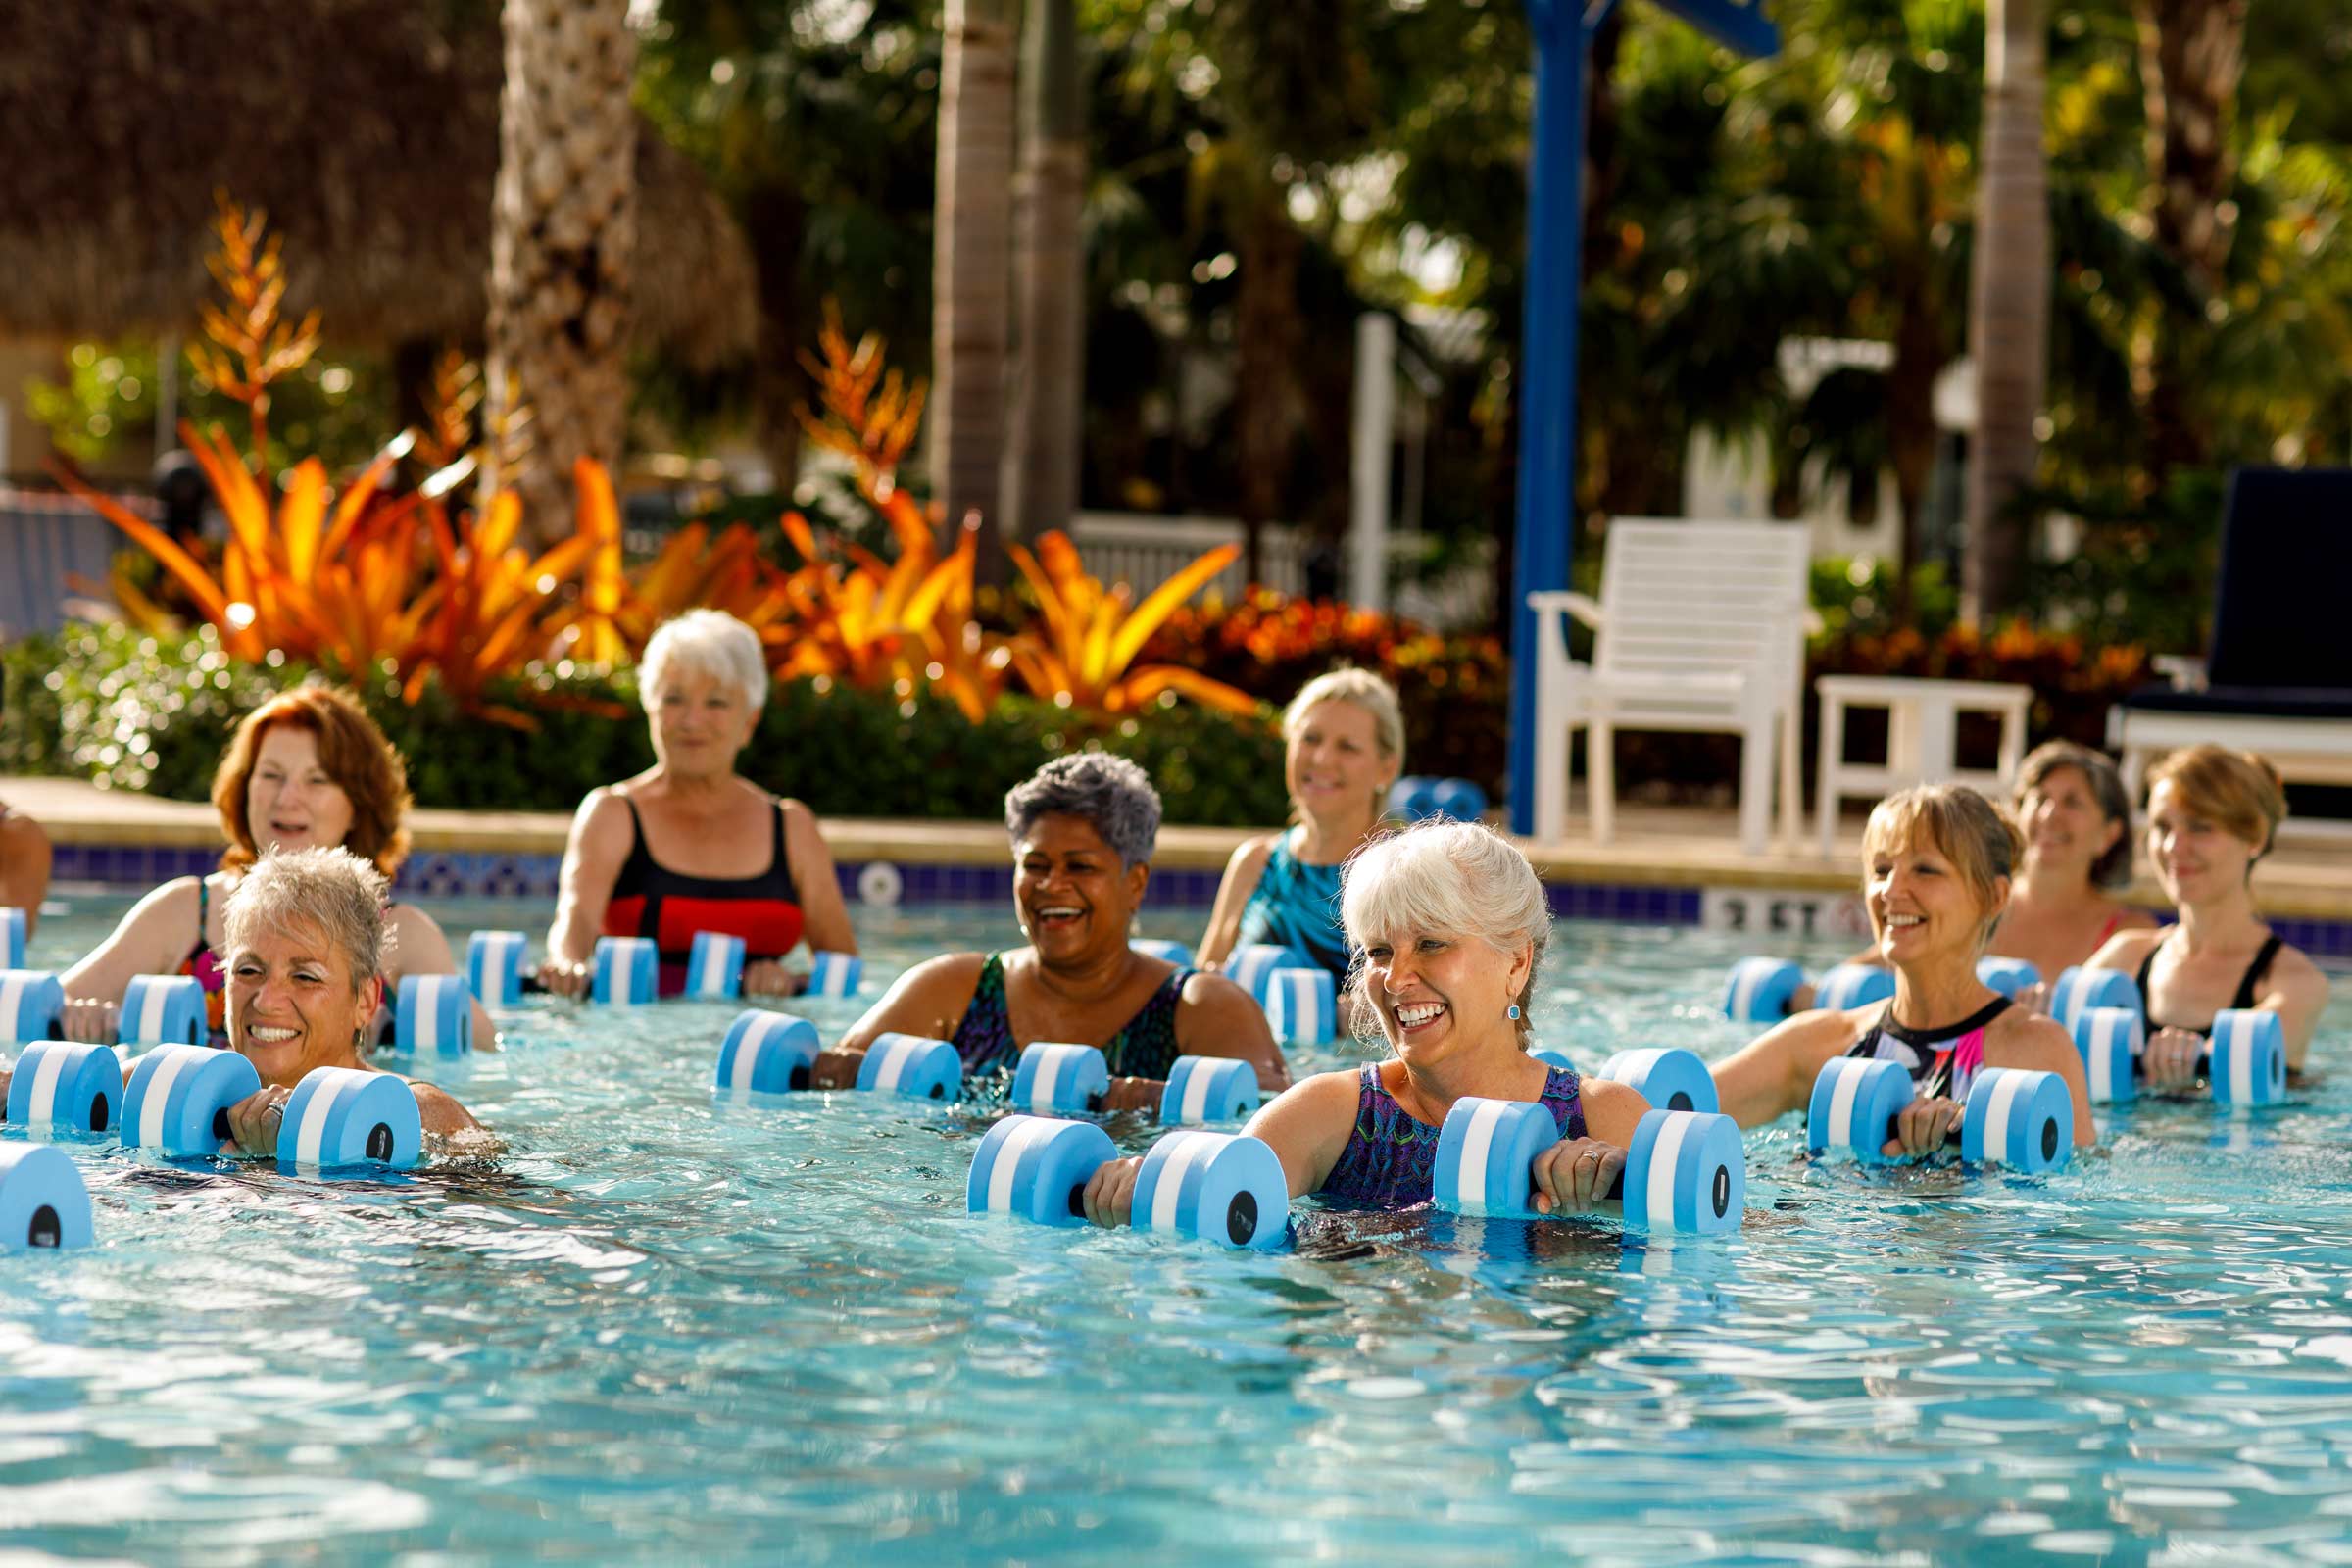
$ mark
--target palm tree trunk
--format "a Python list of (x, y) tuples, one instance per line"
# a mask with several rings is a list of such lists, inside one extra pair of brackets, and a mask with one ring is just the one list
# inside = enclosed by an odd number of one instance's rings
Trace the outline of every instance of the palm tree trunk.
[(1006, 535), (1027, 539), (1049, 530), (1066, 528), (1079, 500), (1083, 376), (1084, 258), (1081, 223), (1086, 169), (1074, 0), (1030, 0), (1024, 58), (1021, 173), (1015, 182), (1015, 267), (1018, 345), (1012, 368), (1011, 435), (1007, 444), (1001, 514)]
[[(2247, 0), (2134, 0), (2147, 128), (2148, 209), (2156, 246), (2181, 266), (2202, 297), (2218, 295), (2232, 240), (2234, 216), (2230, 197), (2235, 172), (2230, 142), (2242, 65)], [(2160, 318), (2136, 365), (2149, 432), (2151, 480), (2159, 483), (2171, 467), (2204, 463), (2209, 447), (2194, 411), (2192, 346), (2211, 329), (2202, 317), (2168, 311)]]
[(1948, 361), (1938, 306), (1930, 283), (1923, 275), (1906, 281), (1904, 305), (1895, 325), (1894, 358), (1886, 376), (1886, 426), (1889, 463), (1894, 474), (1899, 510), (1898, 577), (1893, 596), (1895, 622), (1909, 624), (1915, 610), (1914, 576), (1920, 564), (1922, 523), (1934, 470), (1938, 435), (1934, 407), (1935, 384)]
[(1989, 0), (1986, 16), (1985, 104), (1982, 139), (1984, 161), (1973, 259), (1971, 343), (1977, 377), (1977, 424), (1969, 451), (1964, 586), (1970, 616), (1984, 625), (2017, 603), (2031, 523), (2013, 513), (2014, 498), (2034, 479), (2039, 455), (2036, 428), (2046, 395), (2050, 297), (2049, 223), (2043, 122), (2045, 28), (2042, 0)]
[(1001, 556), (995, 512), (1004, 448), (1015, 31), (1018, 0), (947, 0), (938, 127), (933, 318), (934, 384), (931, 398), (930, 479), (944, 510), (948, 541), (970, 512), (981, 516), (980, 560), (994, 567)]
[(514, 432), (517, 401), (529, 410), (528, 443), (509, 446), (509, 466), (486, 476), (485, 493), (504, 484), (520, 494), (529, 525), (544, 539), (567, 531), (569, 469), (582, 455), (617, 469), (624, 440), (627, 394), (623, 358), (628, 332), (636, 212), (635, 168), (637, 125), (629, 98), (636, 51), (625, 0), (559, 4), (554, 0), (506, 0), (503, 11), (505, 63), (487, 317), (491, 426)]
[(1236, 448), (1239, 461), (1239, 514), (1245, 532), (1247, 578), (1254, 584), (1263, 580), (1262, 530), (1283, 514), (1288, 497), (1294, 442), (1297, 374), (1301, 339), (1297, 276), (1304, 240), (1290, 216), (1280, 185), (1265, 179), (1241, 220), (1236, 309)]

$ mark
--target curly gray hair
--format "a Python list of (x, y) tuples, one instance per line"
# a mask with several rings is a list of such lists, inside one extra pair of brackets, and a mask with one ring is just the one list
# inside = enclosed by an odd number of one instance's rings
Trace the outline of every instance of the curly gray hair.
[(1051, 760), (1005, 796), (1005, 827), (1015, 848), (1028, 837), (1040, 816), (1063, 814), (1086, 819), (1120, 858), (1123, 869), (1151, 860), (1161, 816), (1161, 801), (1144, 769), (1131, 760), (1097, 752), (1084, 752)]
[(347, 959), (355, 994), (383, 972), (389, 940), (382, 914), (389, 882), (373, 865), (340, 847), (321, 847), (266, 853), (242, 876), (221, 906), (227, 943), (232, 955), (257, 929), (306, 926), (319, 931)]

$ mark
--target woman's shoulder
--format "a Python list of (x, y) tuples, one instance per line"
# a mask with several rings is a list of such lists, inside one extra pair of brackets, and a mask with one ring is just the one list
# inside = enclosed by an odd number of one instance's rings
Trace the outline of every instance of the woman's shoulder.
[(2083, 967), (2097, 969), (2135, 970), (2139, 964), (2167, 936), (2169, 928), (2152, 924), (2143, 927), (2120, 929), (2085, 960)]
[(1288, 830), (1247, 837), (1238, 845), (1229, 858), (1226, 873), (1228, 879), (1243, 876), (1253, 878), (1261, 874), (1276, 848), (1284, 842)]
[(2302, 951), (2290, 945), (2282, 945), (2273, 959), (2267, 979), (2273, 987), (2306, 991), (2323, 999), (2328, 993), (2330, 985), (2327, 974)]

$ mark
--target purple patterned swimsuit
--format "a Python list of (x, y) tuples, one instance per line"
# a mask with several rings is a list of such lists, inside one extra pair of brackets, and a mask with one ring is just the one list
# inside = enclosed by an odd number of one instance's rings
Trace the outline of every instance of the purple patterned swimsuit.
[[(1407, 1208), (1431, 1201), (1434, 1190), (1434, 1164), (1442, 1129), (1409, 1116), (1381, 1083), (1378, 1062), (1360, 1068), (1357, 1118), (1351, 1137), (1315, 1196), (1329, 1203), (1387, 1210)], [(1540, 1101), (1552, 1114), (1564, 1140), (1587, 1136), (1578, 1073), (1551, 1066)]]

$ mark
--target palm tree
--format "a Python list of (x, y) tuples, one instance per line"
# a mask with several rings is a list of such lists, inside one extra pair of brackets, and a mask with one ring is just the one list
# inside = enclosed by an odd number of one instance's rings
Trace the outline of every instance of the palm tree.
[(2034, 481), (2039, 444), (2036, 429), (2046, 396), (2050, 307), (2050, 228), (2043, 128), (2045, 31), (2042, 0), (1988, 0), (1978, 218), (1972, 262), (1971, 348), (1977, 375), (1977, 421), (1968, 461), (1968, 537), (1963, 582), (1972, 615), (1984, 622), (2014, 604), (2027, 546), (2028, 523), (2012, 512), (2015, 496)]
[(1074, 0), (1032, 0), (1025, 40), (1020, 174), (1015, 183), (1015, 262), (1018, 348), (1013, 362), (1010, 439), (1007, 443), (1001, 514), (1006, 534), (1024, 538), (1066, 527), (1079, 498), (1080, 406), (1084, 372), (1084, 248), (1080, 223), (1087, 171), (1082, 117)]
[(507, 466), (485, 482), (514, 488), (539, 530), (564, 527), (571, 464), (583, 455), (616, 466), (623, 442), (628, 390), (624, 369), (637, 208), (634, 167), (637, 131), (629, 96), (636, 53), (626, 0), (559, 5), (553, 0), (506, 0), (503, 15), (506, 74), (500, 115), (500, 165), (494, 189), (487, 320), (493, 427), (514, 425), (517, 398), (531, 410), (528, 445), (511, 444)]
[(930, 478), (952, 531), (972, 511), (983, 518), (980, 559), (995, 562), (995, 515), (1004, 446), (1010, 221), (1014, 110), (1014, 46), (1018, 0), (947, 0), (941, 77), (937, 159)]

